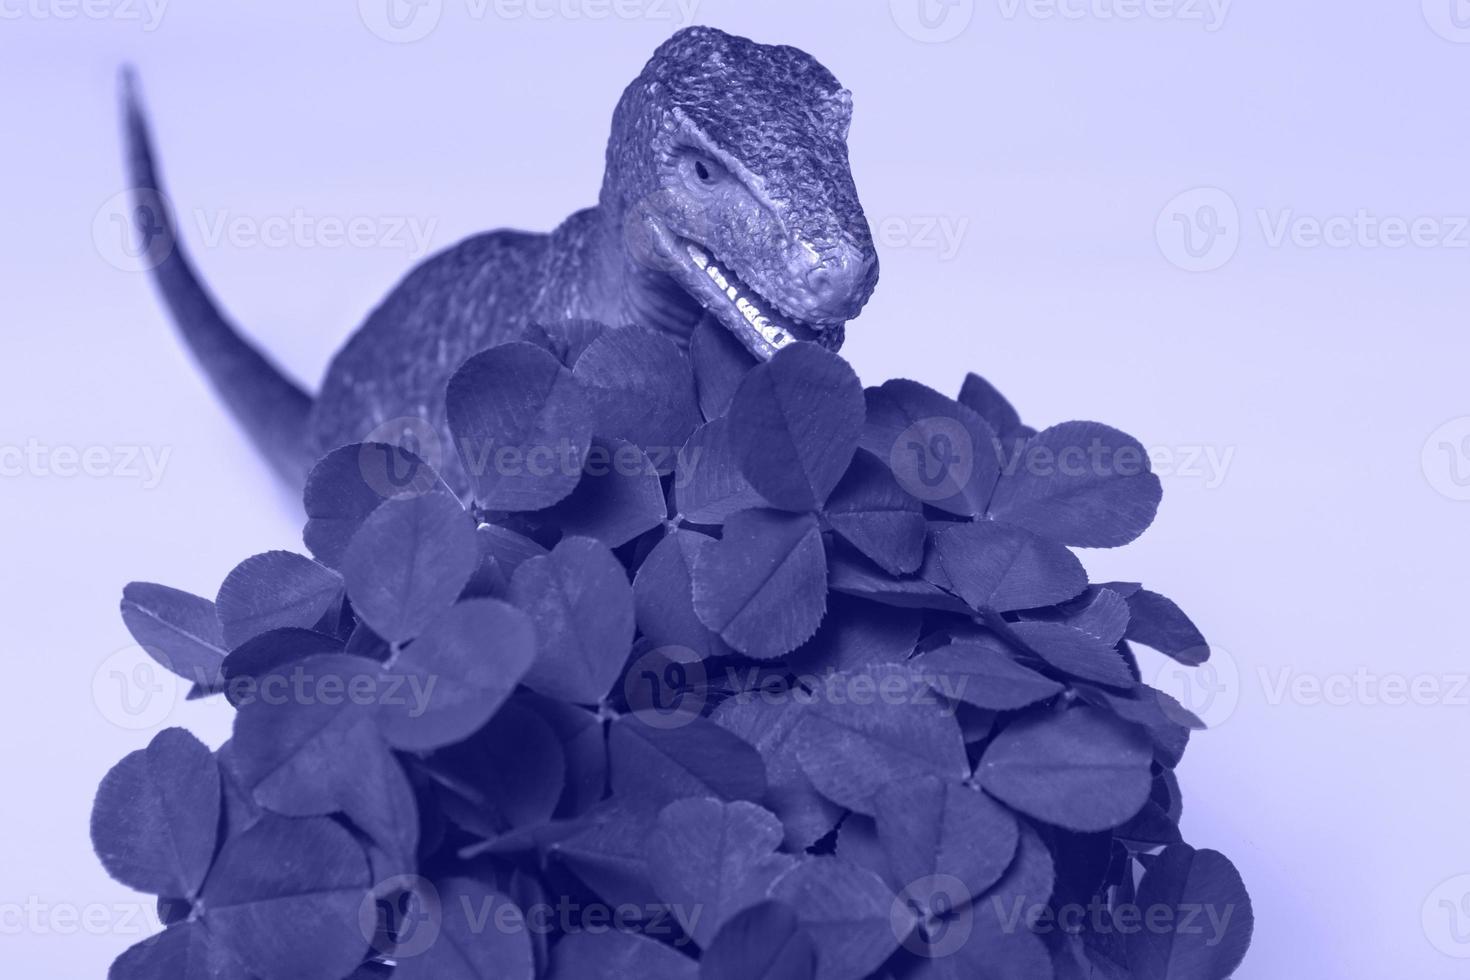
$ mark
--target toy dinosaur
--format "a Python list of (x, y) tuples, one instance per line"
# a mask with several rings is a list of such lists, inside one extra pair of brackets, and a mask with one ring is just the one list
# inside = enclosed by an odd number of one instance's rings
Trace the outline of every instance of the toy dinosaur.
[(849, 168), (846, 142), (852, 97), (820, 63), (794, 47), (764, 45), (708, 27), (691, 27), (662, 44), (616, 105), (598, 205), (575, 212), (549, 234), (501, 230), (476, 235), (424, 261), (406, 276), (335, 355), (316, 398), (301, 389), (234, 328), (203, 285), (178, 239), (154, 161), (147, 124), (130, 75), (125, 84), (125, 132), (138, 221), (169, 237), (152, 273), (186, 343), (227, 405), (272, 465), (297, 487), (314, 458), (398, 419), (424, 419), (445, 433), (444, 384), (462, 361), (479, 350), (519, 337), (529, 324), (586, 318), (614, 326), (637, 324), (661, 331), (684, 344), (703, 315), (711, 315), (760, 358), (796, 340), (813, 340), (835, 350), (877, 283), (878, 262)]

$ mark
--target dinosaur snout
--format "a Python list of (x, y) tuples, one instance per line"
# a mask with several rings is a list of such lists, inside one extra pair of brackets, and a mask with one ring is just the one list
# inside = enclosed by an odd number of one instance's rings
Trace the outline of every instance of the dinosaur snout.
[(808, 316), (815, 321), (846, 321), (856, 316), (873, 290), (876, 281), (877, 259), (872, 251), (848, 244), (837, 248), (824, 250), (806, 268), (803, 279), (807, 288)]

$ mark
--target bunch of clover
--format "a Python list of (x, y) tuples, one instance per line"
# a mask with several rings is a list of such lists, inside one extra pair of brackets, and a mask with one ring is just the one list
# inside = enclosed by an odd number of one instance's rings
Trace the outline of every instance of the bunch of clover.
[(120, 955), (113, 980), (332, 980), (391, 976), (400, 980), (857, 980), (861, 978), (1226, 978), (1242, 960), (1252, 929), (1250, 899), (1226, 858), (1182, 842), (1177, 767), (1197, 718), (1141, 679), (1133, 643), (1194, 666), (1210, 651), (1174, 603), (1133, 583), (1091, 583), (1070, 549), (1122, 546), (1152, 522), (1162, 489), (1139, 442), (1105, 425), (1073, 421), (1036, 432), (980, 377), (969, 375), (957, 400), (902, 379), (866, 389), (840, 356), (800, 343), (757, 365), (719, 327), (701, 325), (687, 354), (661, 335), (582, 322), (541, 329), (470, 358), (448, 383), (442, 416), (402, 425), (418, 437), (340, 447), (317, 463), (305, 491), (307, 557), (275, 550), (242, 561), (212, 601), (146, 582), (125, 589), (122, 614), (134, 636), (161, 664), (236, 708), (232, 738), (214, 752), (180, 728), (167, 729), (105, 776), (91, 822), (100, 860), (121, 883), (157, 895), (166, 929)]

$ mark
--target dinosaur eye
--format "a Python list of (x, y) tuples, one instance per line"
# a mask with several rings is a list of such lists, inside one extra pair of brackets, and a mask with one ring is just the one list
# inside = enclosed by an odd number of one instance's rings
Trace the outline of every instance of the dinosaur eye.
[(713, 159), (698, 153), (688, 153), (683, 164), (689, 182), (694, 185), (707, 188), (717, 185), (726, 174), (724, 167)]

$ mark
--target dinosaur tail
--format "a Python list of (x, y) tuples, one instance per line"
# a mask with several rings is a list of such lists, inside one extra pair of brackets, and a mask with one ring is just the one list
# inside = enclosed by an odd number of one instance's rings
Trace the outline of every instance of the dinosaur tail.
[[(145, 244), (153, 261), (152, 276), (187, 347), (204, 370), (213, 387), (261, 453), (295, 490), (303, 486), (313, 455), (308, 451), (307, 427), (312, 398), (242, 336), (220, 310), (187, 257), (155, 165), (149, 132), (133, 71), (125, 68), (121, 77), (127, 166), (134, 199), (134, 217), (148, 238)], [(153, 239), (160, 235), (167, 237), (162, 243)]]

